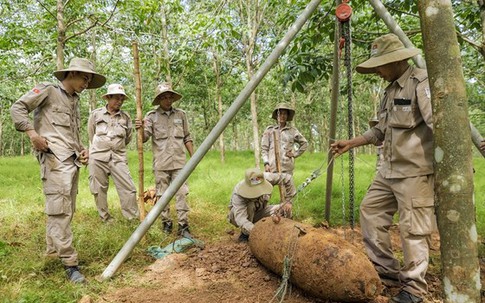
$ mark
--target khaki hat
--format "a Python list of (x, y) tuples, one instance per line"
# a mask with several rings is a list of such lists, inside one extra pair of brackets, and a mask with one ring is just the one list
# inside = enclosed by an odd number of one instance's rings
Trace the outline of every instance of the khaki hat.
[(368, 123), (370, 127), (373, 127), (378, 124), (379, 121), (377, 117), (375, 116), (369, 120)]
[(260, 170), (255, 168), (251, 168), (246, 170), (245, 175), (245, 179), (243, 183), (242, 181), (236, 191), (237, 194), (243, 197), (251, 199), (259, 197), (263, 195), (272, 193), (273, 187), (264, 177), (264, 173)]
[(278, 110), (284, 109), (288, 110), (288, 116), (287, 121), (292, 121), (295, 114), (295, 110), (287, 103), (279, 103), (275, 108), (272, 114), (272, 118), (276, 120), (277, 120)]
[(356, 67), (356, 71), (360, 73), (365, 74), (375, 73), (375, 67), (383, 66), (389, 63), (402, 61), (403, 60), (408, 59), (420, 53), (419, 49), (413, 48), (406, 48), (396, 35), (392, 34), (386, 34), (374, 40), (371, 46), (371, 57), (366, 61), (360, 64)]
[(101, 96), (103, 97), (101, 98), (108, 99), (107, 96), (112, 95), (122, 95), (126, 97), (124, 98), (128, 98), (128, 97), (125, 92), (124, 87), (120, 84), (110, 84), (107, 89), (107, 93)]
[(173, 94), (173, 101), (176, 101), (182, 98), (182, 95), (172, 89), (170, 84), (166, 82), (159, 84), (156, 88), (155, 92), (155, 96), (153, 100), (152, 105), (159, 105), (159, 103), (157, 100), (158, 97), (163, 94), (168, 92)]
[(88, 73), (92, 74), (92, 79), (88, 85), (86, 89), (93, 89), (98, 88), (104, 85), (106, 81), (106, 77), (95, 72), (93, 63), (85, 58), (74, 58), (70, 61), (69, 68), (60, 70), (53, 72), (54, 75), (59, 81), (63, 81), (69, 71), (76, 71)]

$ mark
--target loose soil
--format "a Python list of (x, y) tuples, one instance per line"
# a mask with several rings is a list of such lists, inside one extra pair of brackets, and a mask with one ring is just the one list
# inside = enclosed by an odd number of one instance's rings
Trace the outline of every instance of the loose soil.
[[(158, 302), (193, 303), (220, 303), (224, 302), (231, 303), (239, 302), (256, 303), (262, 302), (311, 303), (338, 303), (315, 298), (306, 294), (295, 286), (290, 285), (283, 301), (275, 296), (275, 292), (281, 284), (281, 278), (267, 270), (252, 254), (247, 243), (237, 243), (238, 232), (231, 230), (225, 240), (212, 245), (206, 245), (205, 249), (193, 248), (181, 254), (172, 254), (157, 260), (147, 268), (137, 285), (115, 290), (103, 295), (97, 302), (102, 303), (110, 302), (143, 303)], [(442, 289), (439, 272), (439, 240), (438, 235), (433, 235), (431, 243), (430, 257), (430, 264), (426, 278), (429, 286), (429, 293), (423, 302), (427, 303), (442, 302)], [(362, 237), (359, 229), (330, 229), (328, 230), (345, 239), (363, 251)], [(383, 292), (373, 303), (386, 303), (394, 295), (399, 292), (399, 288), (385, 288)], [(392, 242), (397, 256), (401, 256), (401, 250), (398, 227), (394, 225), (391, 229)], [(482, 277), (485, 277), (485, 262), (480, 262)]]

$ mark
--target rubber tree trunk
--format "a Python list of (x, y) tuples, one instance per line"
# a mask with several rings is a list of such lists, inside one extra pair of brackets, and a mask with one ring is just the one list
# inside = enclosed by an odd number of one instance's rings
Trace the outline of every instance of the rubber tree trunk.
[[(170, 63), (169, 44), (167, 30), (167, 20), (165, 10), (165, 4), (162, 4), (160, 9), (162, 25), (161, 33), (162, 41), (162, 47), (163, 45), (162, 53), (163, 69), (165, 72), (165, 81), (171, 84), (172, 86), (171, 70)], [(157, 79), (159, 79), (161, 75), (158, 75)]]
[(66, 35), (66, 27), (64, 21), (64, 4), (62, 0), (57, 0), (57, 15), (56, 13), (57, 21), (57, 34), (58, 34), (56, 46), (56, 65), (58, 70), (63, 69), (64, 67), (64, 47)]
[(467, 99), (460, 55), (460, 50), (455, 32), (451, 0), (420, 0), (419, 5), (419, 11), (429, 78), (433, 111), (434, 124), (435, 198), (437, 219), (441, 242), (442, 279), (444, 294), (444, 302), (480, 302), (480, 274), (477, 249), (477, 235), (473, 197), (473, 184), (471, 138), (468, 116)]

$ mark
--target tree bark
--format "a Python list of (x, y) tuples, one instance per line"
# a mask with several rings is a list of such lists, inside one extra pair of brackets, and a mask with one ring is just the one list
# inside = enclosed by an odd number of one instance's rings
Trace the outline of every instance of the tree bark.
[(442, 279), (444, 294), (444, 302), (480, 302), (480, 272), (478, 260), (476, 223), (473, 196), (473, 184), (471, 138), (468, 116), (467, 99), (459, 47), (455, 31), (451, 0), (421, 0), (418, 4), (430, 85), (434, 124), (435, 200), (437, 219), (441, 242)]
[[(4, 156), (3, 147), (3, 123), (4, 119), (0, 119), (0, 156)], [(2, 106), (0, 106), (0, 117), (2, 117)]]
[[(220, 121), (223, 115), (222, 96), (221, 89), (222, 91), (222, 80), (221, 76), (220, 67), (219, 57), (214, 48), (213, 51), (213, 69), (216, 77), (215, 98), (217, 100), (218, 110), (218, 116)], [(224, 135), (223, 131), (219, 137), (220, 157), (221, 163), (225, 163), (225, 154)]]
[[(92, 52), (91, 56), (91, 60), (95, 68), (96, 68), (96, 42), (96, 31), (95, 29), (92, 33), (91, 38), (91, 45), (93, 49)], [(92, 89), (93, 90), (89, 90), (89, 110), (90, 112), (96, 109), (97, 105), (96, 94), (96, 90)]]
[(165, 71), (165, 80), (172, 85), (172, 81), (170, 69), (170, 63), (169, 46), (167, 30), (167, 23), (165, 9), (164, 4), (162, 4), (161, 7), (161, 17), (162, 27), (161, 31), (163, 50), (162, 58)]
[(481, 23), (482, 31), (481, 36), (482, 34), (481, 40), (482, 42), (480, 48), (481, 49), (480, 53), (481, 53), (483, 57), (485, 53), (485, 1), (483, 0), (477, 0), (477, 3), (479, 7), (480, 13)]
[[(254, 73), (255, 64), (253, 56), (255, 48), (256, 40), (259, 31), (259, 27), (263, 16), (264, 9), (258, 1), (254, 1), (246, 0), (244, 4), (242, 4), (242, 0), (240, 2), (240, 8), (241, 20), (243, 20), (243, 16), (245, 15), (247, 22), (247, 35), (243, 39), (245, 50), (246, 67), (249, 81), (252, 78)], [(257, 112), (257, 97), (256, 92), (253, 92), (250, 97), (250, 105), (252, 121), (253, 140), (255, 167), (259, 169), (260, 165), (259, 127)]]
[(56, 51), (56, 61), (57, 69), (59, 70), (64, 68), (64, 48), (66, 36), (66, 27), (64, 21), (64, 5), (63, 0), (57, 0), (57, 31), (58, 33)]

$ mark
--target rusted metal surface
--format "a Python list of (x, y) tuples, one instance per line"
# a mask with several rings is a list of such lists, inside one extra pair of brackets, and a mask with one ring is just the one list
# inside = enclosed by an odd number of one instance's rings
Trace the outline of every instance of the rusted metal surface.
[(251, 251), (260, 262), (270, 270), (282, 276), (285, 264), (291, 261), (290, 269), (290, 281), (313, 296), (324, 299), (342, 302), (369, 302), (376, 298), (383, 288), (377, 273), (365, 254), (347, 241), (321, 228), (315, 228), (310, 225), (283, 218), (276, 224), (269, 218), (264, 218), (256, 223), (250, 235), (249, 244)]

